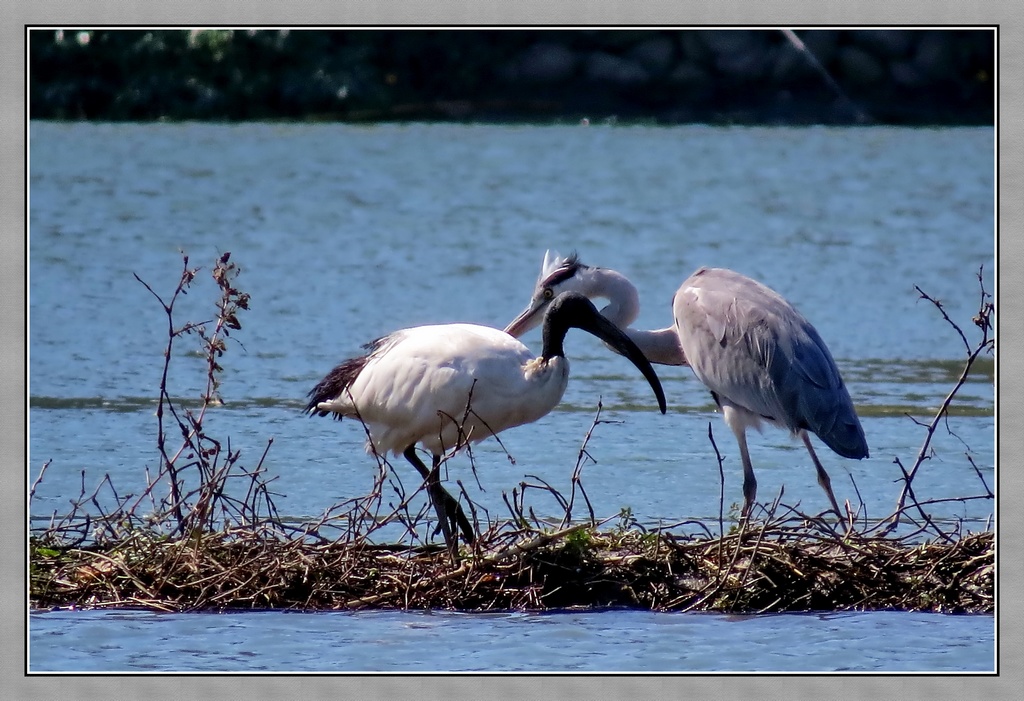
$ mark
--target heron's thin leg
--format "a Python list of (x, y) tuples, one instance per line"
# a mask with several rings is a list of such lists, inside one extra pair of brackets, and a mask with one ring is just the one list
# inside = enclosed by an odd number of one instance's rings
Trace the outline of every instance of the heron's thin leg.
[(748, 518), (756, 499), (757, 483), (749, 454), (744, 428), (741, 427), (734, 430), (740, 451), (742, 464), (744, 473), (743, 490), (744, 498), (744, 505), (741, 514), (741, 518)]
[(748, 518), (756, 499), (757, 484), (749, 454), (746, 438), (747, 419), (745, 415), (745, 411), (725, 400), (716, 392), (712, 392), (712, 397), (720, 408), (725, 422), (733, 432), (739, 446), (744, 475), (743, 487), (744, 499), (744, 504), (741, 514), (741, 519)]
[(842, 519), (843, 513), (840, 509), (831, 487), (831, 482), (827, 473), (817, 457), (808, 434), (806, 430), (801, 430), (799, 433), (811, 457), (816, 469), (818, 482), (826, 493), (836, 514)]

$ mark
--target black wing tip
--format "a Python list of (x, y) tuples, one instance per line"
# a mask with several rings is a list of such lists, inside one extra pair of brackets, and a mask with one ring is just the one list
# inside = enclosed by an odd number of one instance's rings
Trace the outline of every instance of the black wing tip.
[(325, 417), (330, 416), (335, 419), (341, 421), (344, 417), (342, 414), (328, 409), (322, 409), (318, 407), (319, 401), (315, 399), (306, 405), (302, 411), (308, 418), (321, 417)]
[(849, 459), (854, 459), (858, 460), (870, 457), (867, 441), (862, 429), (859, 424), (853, 425), (848, 425), (845, 440), (829, 442), (829, 447), (840, 456)]
[(334, 368), (315, 386), (307, 394), (309, 401), (303, 411), (312, 416), (325, 416), (333, 413), (340, 417), (336, 412), (318, 408), (319, 404), (333, 400), (341, 396), (352, 384), (366, 365), (370, 356), (366, 355), (346, 360)]
[(870, 454), (868, 447), (866, 443), (862, 444), (864, 445), (859, 446), (848, 455), (844, 457), (846, 457), (859, 460), (869, 458)]

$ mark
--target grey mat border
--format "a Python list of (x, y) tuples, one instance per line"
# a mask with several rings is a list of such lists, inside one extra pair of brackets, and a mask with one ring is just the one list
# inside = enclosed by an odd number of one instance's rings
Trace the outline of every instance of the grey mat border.
[(0, 435), (0, 453), (9, 464), (0, 517), (8, 535), (2, 547), (4, 620), (23, 635), (5, 635), (0, 674), (16, 698), (179, 698), (183, 696), (230, 698), (370, 698), (465, 699), (497, 696), (525, 698), (679, 698), (683, 697), (812, 698), (1017, 698), (1012, 689), (1021, 687), (1022, 628), (1021, 621), (1022, 526), (1013, 521), (1024, 475), (1015, 465), (999, 472), (1002, 518), (999, 545), (999, 676), (947, 675), (870, 676), (700, 675), (407, 675), (305, 676), (299, 675), (25, 676), (27, 642), (24, 599), (24, 489), (26, 477), (25, 390), (26, 371), (25, 106), (25, 24), (335, 24), (461, 24), (542, 25), (621, 24), (672, 25), (713, 24), (815, 25), (836, 24), (1000, 24), (999, 225), (998, 289), (1000, 318), (1010, 319), (1000, 336), (999, 377), (999, 467), (1022, 455), (1021, 366), (1013, 350), (1021, 347), (1021, 211), (1024, 207), (1022, 167), (1022, 23), (1010, 2), (975, 3), (870, 1), (828, 6), (815, 1), (746, 3), (731, 0), (705, 4), (691, 0), (633, 3), (593, 0), (589, 2), (487, 1), (326, 2), (276, 3), (230, 0), (214, 3), (178, 2), (108, 2), (85, 0), (71, 4), (18, 3), (3, 26), (3, 115), (3, 155), (13, 174), (2, 184), (2, 267), (0, 408), (6, 430)]

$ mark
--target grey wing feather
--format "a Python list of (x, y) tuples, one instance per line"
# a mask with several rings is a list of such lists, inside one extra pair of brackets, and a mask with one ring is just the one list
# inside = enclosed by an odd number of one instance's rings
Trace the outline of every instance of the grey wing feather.
[(816, 330), (783, 298), (766, 286), (732, 271), (716, 269), (701, 269), (683, 283), (674, 301), (674, 313), (685, 356), (698, 378), (713, 392), (750, 411), (794, 431), (804, 429), (814, 432), (838, 454), (852, 458), (867, 457), (867, 447), (862, 428), (835, 362)]

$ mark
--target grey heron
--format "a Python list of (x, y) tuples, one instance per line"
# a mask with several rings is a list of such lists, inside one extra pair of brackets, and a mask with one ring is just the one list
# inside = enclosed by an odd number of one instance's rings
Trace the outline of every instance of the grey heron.
[(552, 299), (568, 290), (610, 301), (600, 312), (629, 336), (653, 364), (688, 365), (710, 392), (738, 443), (744, 474), (742, 516), (748, 516), (755, 500), (757, 485), (747, 446), (746, 428), (761, 428), (762, 421), (784, 428), (801, 439), (815, 466), (817, 478), (837, 515), (842, 516), (826, 471), (815, 453), (808, 431), (815, 434), (842, 458), (861, 459), (870, 455), (864, 432), (834, 359), (815, 328), (781, 295), (758, 281), (728, 269), (702, 267), (685, 280), (672, 298), (673, 325), (653, 331), (629, 329), (639, 314), (639, 296), (636, 288), (621, 272), (582, 264), (575, 253), (566, 259), (548, 252), (545, 256), (530, 304), (504, 331), (517, 338), (535, 326)]
[[(640, 350), (620, 329), (603, 317), (584, 295), (568, 292), (550, 301), (543, 316), (543, 351), (536, 358), (524, 344), (499, 329), (463, 323), (414, 327), (397, 331), (367, 344), (368, 354), (344, 361), (328, 373), (310, 392), (306, 411), (311, 415), (361, 418), (369, 433), (367, 448), (381, 455), (401, 453), (420, 473), (452, 556), (458, 551), (454, 531), (457, 524), (467, 542), (473, 542), (473, 530), (457, 501), (439, 483), (439, 465), (446, 452), (520, 425), (533, 422), (550, 412), (560, 402), (567, 385), (569, 369), (562, 344), (569, 328), (578, 328), (596, 336), (634, 363), (652, 386), (662, 413), (666, 411), (664, 394), (658, 376)], [(434, 457), (429, 470), (416, 454), (417, 443)]]

